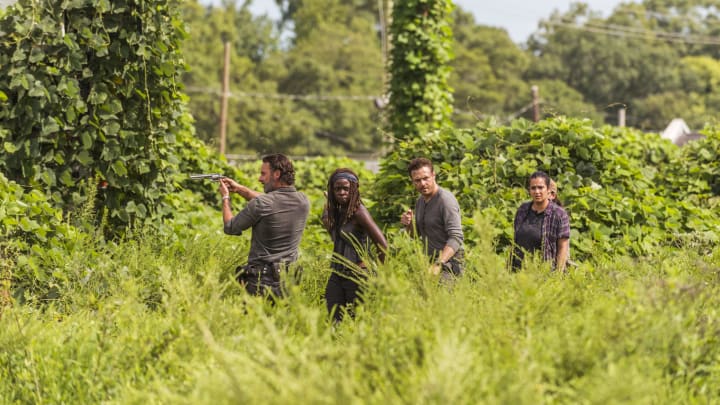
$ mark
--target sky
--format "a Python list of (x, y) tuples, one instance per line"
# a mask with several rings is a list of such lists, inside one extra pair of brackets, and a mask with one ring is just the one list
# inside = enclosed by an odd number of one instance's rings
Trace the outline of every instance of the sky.
[[(570, 4), (578, 0), (455, 0), (455, 3), (464, 9), (473, 13), (478, 23), (485, 25), (500, 27), (506, 29), (515, 43), (525, 42), (530, 35), (536, 30), (540, 20), (548, 17), (553, 11), (558, 10), (562, 12), (568, 11)], [(274, 0), (253, 0), (251, 7), (252, 12), (256, 14), (267, 14), (273, 18), (279, 18), (279, 12)], [(613, 9), (623, 1), (619, 0), (583, 0), (592, 10), (600, 12), (606, 18)], [(221, 0), (200, 0), (208, 4), (219, 4)], [(16, 0), (0, 0), (0, 6), (6, 5)], [(637, 2), (640, 0), (624, 0), (624, 2)]]
[[(505, 28), (515, 43), (524, 42), (537, 29), (539, 20), (548, 18), (555, 10), (562, 12), (569, 10), (571, 4), (579, 1), (576, 0), (455, 0), (455, 4), (474, 14), (476, 21), (480, 24)], [(583, 0), (582, 2), (588, 4), (591, 10), (600, 12), (603, 17), (608, 17), (615, 7), (624, 2), (638, 2), (631, 0)], [(262, 0), (271, 2), (273, 0)]]
[[(553, 11), (558, 10), (562, 12), (568, 11), (570, 4), (578, 0), (455, 0), (455, 3), (464, 9), (473, 13), (478, 23), (485, 25), (500, 27), (506, 29), (515, 43), (525, 42), (530, 35), (536, 30), (540, 20), (548, 17)], [(256, 14), (267, 14), (273, 18), (279, 18), (279, 12), (274, 0), (252, 0), (251, 11)], [(606, 18), (616, 6), (620, 4), (623, 0), (582, 0), (589, 5), (592, 10), (600, 12)], [(0, 0), (0, 7), (14, 2), (16, 0)], [(208, 4), (219, 4), (221, 0), (200, 0)], [(637, 2), (640, 0), (624, 0), (625, 2)]]
[[(553, 11), (557, 10), (564, 12), (570, 8), (570, 4), (578, 1), (568, 0), (455, 0), (455, 4), (460, 6), (464, 9), (473, 13), (479, 24), (494, 26), (506, 29), (515, 43), (525, 42), (530, 35), (537, 29), (539, 20), (550, 16)], [(591, 10), (600, 12), (606, 18), (616, 6), (624, 0), (582, 0), (589, 5)], [(251, 9), (255, 14), (263, 14), (267, 13), (270, 17), (277, 18), (279, 13), (274, 0), (254, 0)], [(210, 3), (219, 3), (219, 0), (201, 0)], [(638, 0), (625, 0), (624, 2), (637, 2)]]

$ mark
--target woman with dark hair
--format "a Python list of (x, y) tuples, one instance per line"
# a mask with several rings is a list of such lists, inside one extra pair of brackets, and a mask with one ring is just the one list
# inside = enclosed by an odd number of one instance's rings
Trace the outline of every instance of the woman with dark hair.
[(359, 299), (360, 283), (366, 276), (366, 266), (363, 262), (363, 258), (370, 249), (370, 240), (378, 249), (379, 260), (384, 260), (384, 256), (387, 245), (386, 239), (368, 211), (361, 201), (358, 176), (351, 170), (346, 168), (340, 168), (333, 173), (328, 181), (327, 202), (322, 218), (323, 223), (330, 234), (334, 243), (332, 266), (333, 271), (328, 281), (325, 294), (328, 312), (332, 315), (335, 322), (342, 321), (343, 309), (352, 314), (351, 308), (355, 301)]
[(550, 199), (551, 178), (540, 170), (531, 175), (528, 181), (528, 188), (532, 201), (524, 203), (519, 207), (514, 220), (514, 244), (511, 254), (511, 262), (512, 270), (516, 271), (520, 269), (525, 254), (531, 254), (538, 250), (541, 254), (544, 260), (552, 262), (554, 268), (564, 272), (568, 257), (570, 232), (569, 217), (565, 210)]

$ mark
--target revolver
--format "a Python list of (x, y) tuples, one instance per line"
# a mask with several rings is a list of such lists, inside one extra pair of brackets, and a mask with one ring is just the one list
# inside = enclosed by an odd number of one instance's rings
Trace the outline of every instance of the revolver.
[(204, 180), (219, 181), (224, 178), (226, 178), (227, 177), (219, 174), (191, 174), (189, 179), (196, 180)]

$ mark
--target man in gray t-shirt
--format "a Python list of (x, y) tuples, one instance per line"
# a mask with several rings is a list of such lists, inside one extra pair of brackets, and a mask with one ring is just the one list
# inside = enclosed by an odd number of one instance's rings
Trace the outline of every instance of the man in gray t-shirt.
[(429, 268), (430, 272), (437, 275), (442, 271), (443, 278), (447, 278), (453, 275), (458, 276), (462, 274), (464, 257), (463, 244), (464, 238), (462, 230), (459, 204), (452, 193), (442, 188), (436, 183), (434, 170), (431, 161), (425, 158), (416, 158), (411, 161), (408, 170), (414, 186), (421, 195), (416, 202), (415, 211), (409, 210), (401, 215), (401, 222), (409, 232), (420, 235), (426, 245), (427, 254), (435, 259), (435, 263)]
[[(264, 186), (265, 193), (260, 193), (243, 186), (231, 179), (225, 178), (220, 181), (219, 189), (223, 200), (223, 211), (224, 233), (231, 235), (239, 235), (247, 229), (252, 229), (251, 243), (247, 265), (240, 267), (237, 276), (239, 281), (244, 284), (247, 291), (252, 294), (263, 295), (269, 291), (278, 296), (282, 296), (280, 277), (281, 269), (298, 258), (298, 248), (309, 212), (309, 202), (305, 195), (294, 188), (294, 170), (291, 162), (286, 156), (279, 154), (264, 156), (259, 180)], [(236, 192), (249, 201), (246, 207), (236, 215), (232, 215), (229, 192)]]

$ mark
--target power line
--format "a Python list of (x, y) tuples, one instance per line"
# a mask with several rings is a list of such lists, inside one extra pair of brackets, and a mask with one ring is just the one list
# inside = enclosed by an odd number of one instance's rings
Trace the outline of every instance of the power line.
[[(247, 98), (258, 99), (296, 100), (329, 101), (373, 101), (382, 97), (371, 95), (333, 95), (311, 94), (298, 94), (276, 93), (246, 92), (229, 92), (228, 97), (236, 99), (243, 99)], [(221, 97), (223, 93), (218, 89), (203, 87), (191, 87), (186, 88), (186, 93), (205, 94), (213, 94)]]
[(586, 25), (594, 26), (604, 28), (614, 29), (620, 31), (638, 33), (645, 35), (646, 34), (651, 34), (662, 37), (677, 38), (685, 40), (698, 41), (704, 41), (717, 42), (717, 38), (713, 37), (688, 34), (684, 34), (672, 32), (649, 30), (641, 28), (611, 24), (604, 25), (593, 23), (587, 23)]
[(553, 26), (559, 26), (586, 32), (604, 34), (606, 35), (627, 38), (646, 39), (700, 45), (720, 45), (720, 38), (705, 36), (689, 35), (648, 30), (630, 27), (615, 25), (606, 25), (591, 23), (587, 23), (584, 25), (580, 25), (572, 23), (558, 22), (549, 21), (547, 24)]
[(630, 32), (644, 35), (651, 34), (664, 39), (669, 38), (681, 39), (683, 42), (704, 43), (706, 42), (710, 44), (720, 44), (720, 39), (715, 37), (688, 34), (684, 34), (671, 32), (648, 30), (640, 28), (610, 24), (604, 25), (589, 22), (585, 24), (587, 25), (600, 28), (613, 29), (622, 32)]

